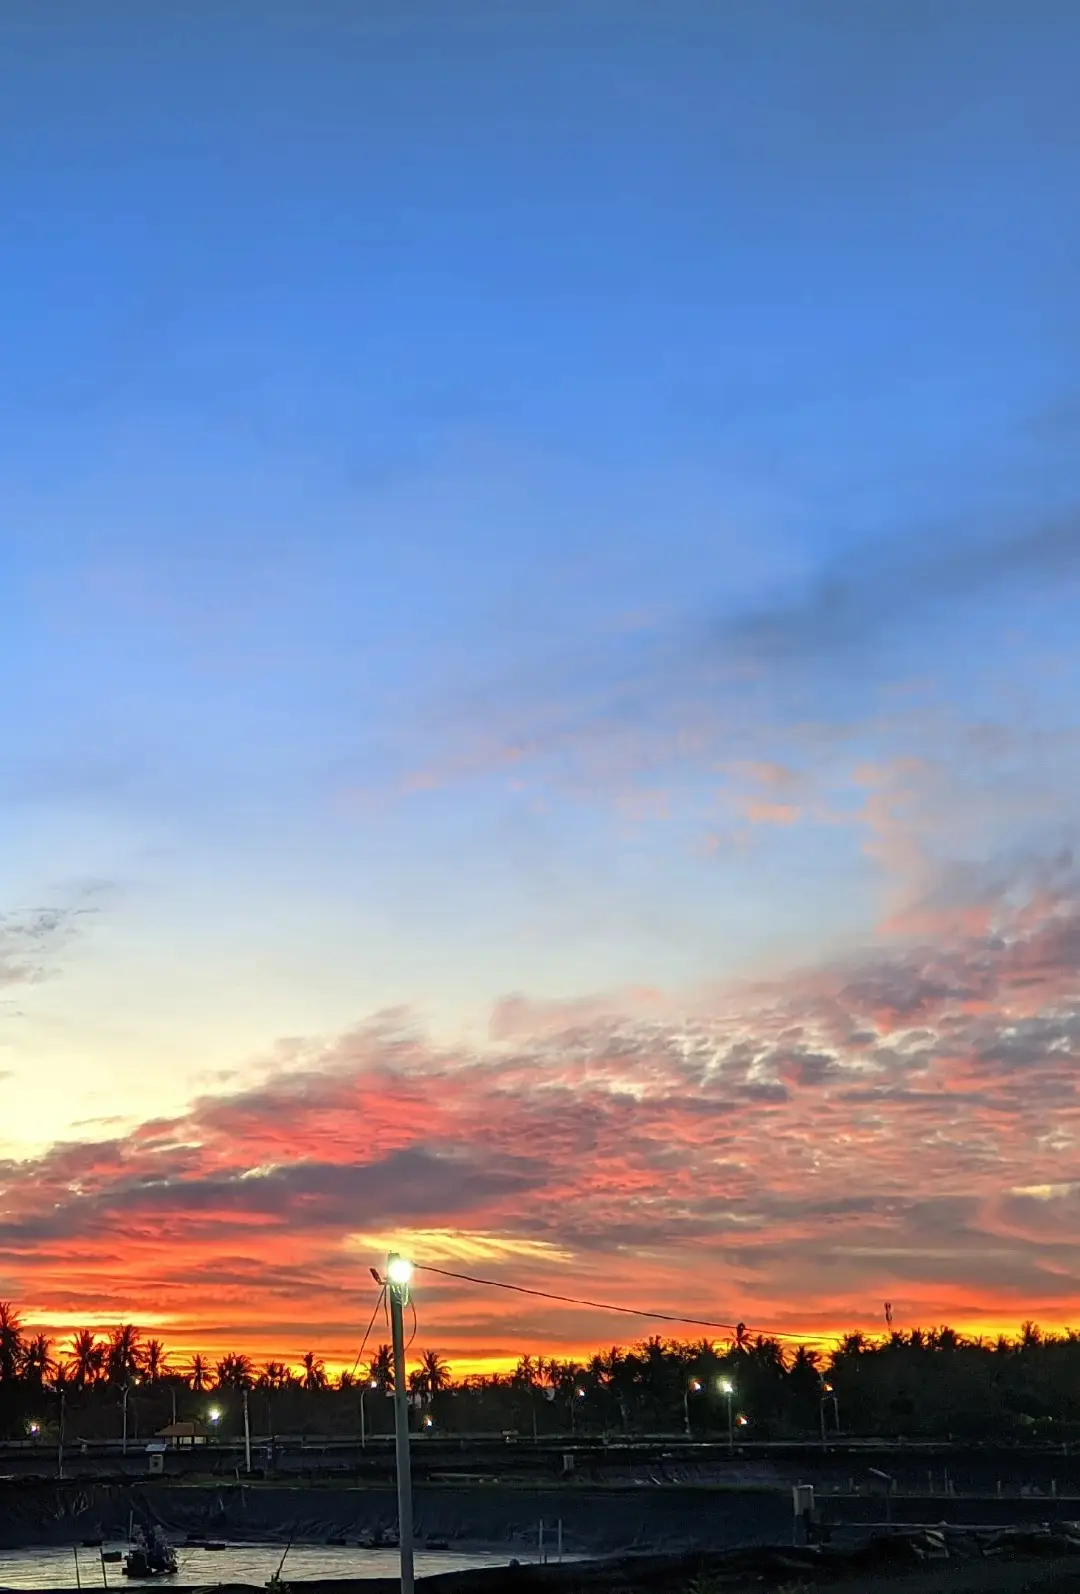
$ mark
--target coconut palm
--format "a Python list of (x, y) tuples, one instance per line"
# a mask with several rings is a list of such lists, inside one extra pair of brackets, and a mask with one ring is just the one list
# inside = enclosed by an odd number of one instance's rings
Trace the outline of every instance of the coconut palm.
[(243, 1353), (227, 1353), (216, 1365), (216, 1380), (219, 1388), (250, 1389), (254, 1382), (252, 1363), (250, 1357)]
[(452, 1379), (452, 1370), (436, 1351), (429, 1350), (421, 1353), (420, 1365), (425, 1387), (428, 1397), (432, 1398), (450, 1387)]
[(156, 1384), (168, 1375), (169, 1371), (167, 1364), (168, 1358), (164, 1344), (158, 1339), (152, 1338), (147, 1341), (142, 1353), (142, 1364), (145, 1377), (150, 1384)]
[(196, 1393), (204, 1393), (209, 1386), (210, 1378), (209, 1368), (204, 1357), (197, 1351), (193, 1356), (187, 1374), (187, 1380), (192, 1391)]
[(20, 1314), (11, 1302), (0, 1300), (0, 1382), (13, 1383), (19, 1376), (23, 1353), (23, 1330)]
[(286, 1388), (292, 1381), (292, 1376), (289, 1368), (283, 1361), (271, 1360), (265, 1364), (256, 1381), (256, 1386), (267, 1391), (274, 1391)]
[(369, 1364), (369, 1381), (382, 1393), (392, 1392), (394, 1388), (393, 1348), (388, 1344), (384, 1343), (379, 1345)]
[(105, 1375), (108, 1382), (120, 1386), (133, 1382), (141, 1373), (142, 1357), (138, 1329), (129, 1323), (118, 1325), (111, 1333), (105, 1354)]
[(528, 1354), (521, 1356), (511, 1376), (512, 1387), (523, 1390), (535, 1390), (541, 1382), (540, 1372), (535, 1358)]
[(44, 1333), (40, 1332), (24, 1343), (21, 1365), (21, 1374), (25, 1381), (36, 1386), (45, 1386), (54, 1378), (57, 1371), (57, 1364), (51, 1353), (52, 1342)]
[(325, 1388), (327, 1384), (327, 1377), (324, 1363), (311, 1351), (307, 1351), (302, 1358), (303, 1374), (301, 1380), (303, 1388), (309, 1392)]
[(70, 1380), (75, 1387), (83, 1389), (98, 1381), (103, 1370), (106, 1347), (90, 1329), (76, 1331), (71, 1341)]

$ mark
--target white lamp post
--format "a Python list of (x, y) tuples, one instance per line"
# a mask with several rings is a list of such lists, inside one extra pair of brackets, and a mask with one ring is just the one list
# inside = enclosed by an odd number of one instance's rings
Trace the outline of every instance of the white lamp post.
[(409, 1297), (409, 1286), (414, 1271), (411, 1262), (395, 1253), (390, 1253), (387, 1264), (387, 1287), (389, 1296), (394, 1364), (394, 1392), (395, 1438), (399, 1528), (401, 1594), (414, 1594), (413, 1535), (410, 1440), (408, 1414), (403, 1317), (403, 1308)]

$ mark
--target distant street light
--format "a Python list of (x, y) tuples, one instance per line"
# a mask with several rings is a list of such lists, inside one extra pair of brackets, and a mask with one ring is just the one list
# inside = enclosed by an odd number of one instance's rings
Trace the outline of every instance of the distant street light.
[(366, 1424), (364, 1399), (366, 1390), (375, 1390), (379, 1387), (377, 1379), (371, 1378), (366, 1387), (361, 1384), (359, 1397), (361, 1440), (361, 1450), (366, 1449)]
[(840, 1429), (838, 1399), (832, 1384), (823, 1378), (819, 1405), (822, 1449), (827, 1449), (827, 1439), (825, 1410), (827, 1403), (832, 1402), (835, 1432), (839, 1436)]
[(689, 1399), (690, 1392), (700, 1392), (702, 1385), (698, 1379), (694, 1378), (684, 1385), (683, 1393), (684, 1421), (685, 1433), (689, 1437), (692, 1431), (690, 1418)]
[(122, 1454), (126, 1455), (128, 1446), (128, 1401), (131, 1385), (130, 1383), (123, 1385), (121, 1402), (122, 1412)]
[(734, 1442), (734, 1429), (733, 1406), (734, 1386), (731, 1380), (727, 1378), (720, 1378), (718, 1385), (719, 1391), (725, 1395), (727, 1404), (727, 1419), (729, 1450), (733, 1450)]

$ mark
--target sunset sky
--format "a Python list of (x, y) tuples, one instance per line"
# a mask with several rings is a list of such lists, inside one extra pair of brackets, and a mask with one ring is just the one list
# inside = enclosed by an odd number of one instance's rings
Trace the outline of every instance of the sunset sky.
[[(176, 1347), (351, 1360), (375, 1300), (369, 1269), (395, 1244), (424, 1262), (560, 1292), (806, 1335), (898, 1325), (1080, 1324), (1080, 251), (1079, 14), (1072, 4), (707, 3), (281, 0), (175, 7), (98, 0), (93, 6), (7, 6), (0, 24), (0, 670), (0, 1294), (54, 1334), (131, 1319)], [(467, 1367), (639, 1337), (648, 1324), (420, 1276), (418, 1342)]]

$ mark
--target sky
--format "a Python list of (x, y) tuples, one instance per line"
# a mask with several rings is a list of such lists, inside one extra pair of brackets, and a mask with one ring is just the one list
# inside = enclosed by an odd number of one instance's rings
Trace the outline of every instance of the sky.
[[(0, 1293), (55, 1336), (132, 1319), (177, 1347), (350, 1361), (374, 1303), (369, 1268), (397, 1245), (420, 1262), (562, 1293), (811, 1337), (895, 1325), (1080, 1324), (1080, 814), (1080, 240), (1076, 9), (1067, 0), (890, 9), (834, 0), (709, 4), (241, 0), (173, 9), (104, 0), (92, 7), (5, 6), (0, 15), (0, 629)], [(417, 1340), (463, 1369), (640, 1337), (648, 1322), (419, 1274)]]

